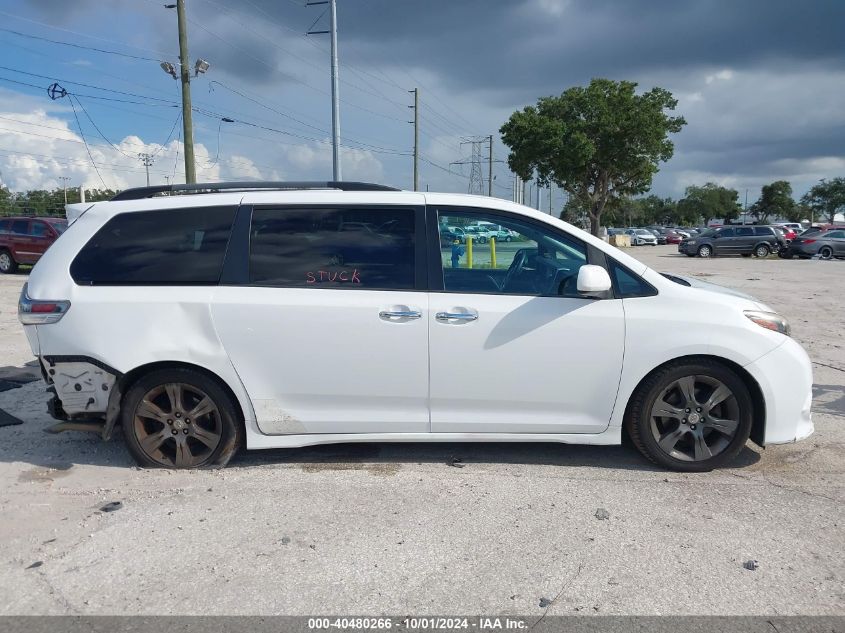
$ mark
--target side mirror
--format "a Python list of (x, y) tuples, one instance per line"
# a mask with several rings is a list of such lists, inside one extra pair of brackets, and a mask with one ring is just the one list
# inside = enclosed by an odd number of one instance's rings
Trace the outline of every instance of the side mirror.
[(583, 265), (579, 270), (577, 278), (577, 291), (582, 294), (589, 294), (602, 293), (610, 290), (612, 285), (610, 277), (608, 273), (603, 267), (595, 265)]

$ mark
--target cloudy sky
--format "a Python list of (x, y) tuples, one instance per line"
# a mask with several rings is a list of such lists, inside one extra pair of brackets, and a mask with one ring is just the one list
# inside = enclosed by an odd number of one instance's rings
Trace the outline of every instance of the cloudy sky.
[[(797, 196), (821, 178), (845, 175), (845, 2), (838, 0), (525, 0), (338, 0), (343, 178), (382, 182), (409, 189), (412, 185), (410, 89), (419, 88), (421, 104), (421, 184), (434, 190), (467, 191), (470, 166), (450, 164), (470, 156), (463, 137), (496, 134), (495, 159), (505, 161), (508, 152), (498, 139), (498, 128), (515, 109), (596, 77), (635, 80), (644, 91), (658, 85), (672, 91), (688, 124), (675, 138), (676, 154), (655, 179), (653, 192), (679, 198), (687, 185), (713, 181), (733, 187), (755, 200), (761, 185), (780, 178), (791, 181)], [(163, 0), (0, 0), (0, 182), (14, 190), (60, 186), (62, 176), (72, 185), (118, 188), (143, 184), (146, 177), (138, 153), (153, 154), (152, 183), (183, 181), (178, 84), (158, 67), (161, 61), (177, 62), (176, 16)], [(305, 0), (187, 0), (191, 59), (208, 59), (212, 68), (192, 82), (198, 178), (202, 179), (330, 179), (331, 172), (328, 36), (303, 34), (328, 26), (323, 6), (305, 6)], [(510, 198), (512, 179), (504, 162), (494, 164), (494, 194)], [(56, 81), (70, 95), (51, 101), (46, 88)]]

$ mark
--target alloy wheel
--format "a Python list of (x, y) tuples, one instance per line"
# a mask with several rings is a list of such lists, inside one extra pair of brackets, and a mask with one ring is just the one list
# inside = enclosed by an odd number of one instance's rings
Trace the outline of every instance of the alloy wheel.
[(0, 272), (6, 273), (10, 270), (12, 266), (12, 262), (11, 258), (9, 254), (5, 252), (0, 253)]
[(830, 247), (824, 246), (819, 252), (821, 258), (824, 259), (831, 259), (833, 254), (832, 250)]
[(223, 433), (220, 411), (216, 403), (201, 389), (185, 383), (167, 383), (156, 386), (145, 394), (138, 404), (134, 413), (133, 428), (141, 450), (152, 460), (166, 467), (187, 468), (200, 465), (211, 457), (220, 444)]
[(698, 253), (699, 257), (707, 258), (711, 256), (712, 252), (711, 248), (710, 247), (705, 245), (700, 247)]
[(762, 246), (758, 246), (755, 253), (758, 258), (763, 258), (767, 257), (769, 253), (769, 249), (765, 246), (761, 245)]
[(652, 406), (649, 418), (650, 430), (657, 445), (667, 456), (683, 461), (704, 461), (722, 453), (730, 445), (740, 426), (740, 409), (735, 394), (720, 380), (707, 375), (689, 375), (671, 382), (658, 396)]

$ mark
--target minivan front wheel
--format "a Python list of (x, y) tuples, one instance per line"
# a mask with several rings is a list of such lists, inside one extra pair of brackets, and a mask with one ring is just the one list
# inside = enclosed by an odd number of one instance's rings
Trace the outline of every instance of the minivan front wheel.
[(752, 423), (753, 403), (749, 392), (743, 381), (731, 370), (717, 361), (703, 359), (694, 362), (670, 364), (656, 372), (642, 383), (633, 396), (625, 420), (626, 427), (635, 445), (650, 460), (660, 465), (674, 470), (690, 472), (704, 472), (725, 464), (734, 458), (748, 441)]
[(5, 250), (0, 250), (0, 274), (13, 274), (17, 269), (17, 264), (9, 251)]
[(699, 257), (708, 258), (712, 256), (712, 248), (707, 245), (703, 245), (699, 247), (699, 248), (697, 253)]
[(173, 468), (181, 469), (225, 465), (242, 443), (242, 433), (235, 407), (230, 397), (215, 380), (197, 371), (185, 368), (155, 370), (135, 382), (126, 394), (122, 407), (122, 427), (128, 449), (139, 465), (146, 467)]

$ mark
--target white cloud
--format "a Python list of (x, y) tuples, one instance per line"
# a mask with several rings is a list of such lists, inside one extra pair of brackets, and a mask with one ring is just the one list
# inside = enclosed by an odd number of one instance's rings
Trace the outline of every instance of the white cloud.
[(713, 74), (707, 75), (705, 79), (706, 84), (712, 84), (713, 82), (718, 80), (723, 81), (728, 81), (734, 78), (734, 72), (729, 69), (723, 69)]
[(534, 4), (542, 11), (552, 16), (557, 17), (562, 15), (570, 5), (570, 0), (535, 0)]

